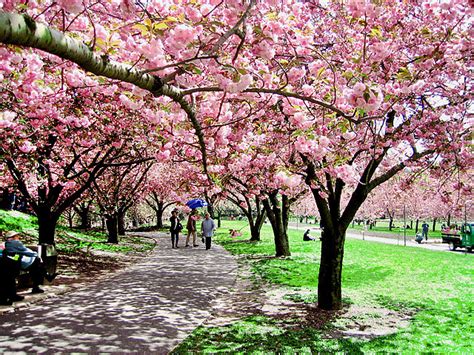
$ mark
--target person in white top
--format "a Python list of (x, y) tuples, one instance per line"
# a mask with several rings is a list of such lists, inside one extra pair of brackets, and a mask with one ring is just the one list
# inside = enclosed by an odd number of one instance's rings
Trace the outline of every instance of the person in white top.
[(205, 218), (202, 222), (201, 226), (201, 230), (202, 234), (205, 239), (206, 250), (209, 250), (211, 246), (211, 240), (215, 229), (216, 229), (214, 221), (210, 218), (210, 214), (206, 212), (205, 217)]

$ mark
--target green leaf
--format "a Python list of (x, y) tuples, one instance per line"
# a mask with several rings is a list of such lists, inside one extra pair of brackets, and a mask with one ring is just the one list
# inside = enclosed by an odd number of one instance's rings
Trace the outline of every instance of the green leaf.
[(137, 24), (132, 27), (133, 28), (139, 30), (141, 33), (141, 35), (147, 35), (149, 32), (149, 27), (143, 24)]
[(317, 71), (317, 75), (315, 76), (318, 78), (320, 78), (322, 74), (323, 74), (326, 69), (327, 68), (323, 67), (321, 68)]
[(377, 27), (373, 27), (375, 28), (372, 28), (370, 33), (370, 37), (373, 37), (382, 38), (382, 34), (379, 28)]
[(412, 78), (412, 77), (411, 73), (407, 67), (403, 67), (401, 68), (400, 68), (397, 74), (397, 79), (401, 81), (407, 80), (411, 80)]
[(163, 31), (168, 29), (170, 27), (164, 22), (159, 22), (161, 23), (156, 23), (153, 25), (153, 29), (156, 31)]

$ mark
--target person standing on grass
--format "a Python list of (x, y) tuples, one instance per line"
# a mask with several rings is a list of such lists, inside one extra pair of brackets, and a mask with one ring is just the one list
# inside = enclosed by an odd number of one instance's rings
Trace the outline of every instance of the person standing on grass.
[(206, 212), (205, 217), (201, 225), (201, 230), (202, 234), (205, 239), (206, 250), (209, 250), (211, 246), (211, 240), (215, 229), (216, 229), (214, 221), (210, 218), (210, 214)]
[(425, 238), (426, 242), (428, 239), (428, 235), (429, 225), (425, 222), (423, 222), (422, 227), (422, 237)]

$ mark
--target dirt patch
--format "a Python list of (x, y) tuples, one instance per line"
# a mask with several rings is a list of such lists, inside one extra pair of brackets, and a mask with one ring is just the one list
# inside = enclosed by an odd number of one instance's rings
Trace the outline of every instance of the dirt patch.
[(205, 327), (226, 326), (242, 318), (257, 315), (266, 316), (281, 323), (281, 326), (296, 329), (307, 327), (324, 330), (326, 338), (364, 338), (369, 339), (394, 333), (401, 329), (409, 326), (413, 312), (407, 311), (395, 311), (380, 307), (349, 305), (338, 311), (325, 311), (317, 308), (316, 303), (305, 303), (301, 299), (310, 299), (315, 296), (312, 290), (291, 289), (275, 285), (271, 285), (260, 279), (250, 272), (250, 266), (245, 262), (240, 265), (238, 278), (232, 293), (216, 302), (212, 315), (205, 323)]
[[(274, 286), (271, 290), (267, 291), (265, 302), (262, 307), (263, 314), (273, 318), (284, 319), (294, 319), (298, 327), (309, 326), (318, 329), (328, 328), (326, 336), (332, 338), (354, 337), (371, 339), (377, 337), (395, 333), (401, 329), (409, 326), (413, 313), (409, 311), (402, 312), (374, 306), (367, 306), (347, 305), (342, 310), (336, 311), (327, 311), (318, 309), (315, 303), (309, 304), (291, 300), (295, 290)], [(299, 296), (310, 296), (303, 293), (309, 293), (314, 291), (304, 291), (298, 290)]]

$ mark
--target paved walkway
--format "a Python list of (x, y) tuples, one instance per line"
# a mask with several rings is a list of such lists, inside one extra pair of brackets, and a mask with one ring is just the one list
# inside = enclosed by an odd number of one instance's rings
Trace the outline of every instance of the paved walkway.
[(237, 267), (236, 260), (216, 244), (207, 252), (203, 247), (171, 249), (169, 237), (162, 235), (154, 234), (158, 242), (156, 250), (142, 262), (104, 279), (94, 282), (85, 289), (71, 291), (45, 300), (26, 309), (0, 315), (0, 353), (12, 352), (33, 353), (141, 353), (166, 354), (210, 316), (215, 299), (227, 295), (235, 283)]

